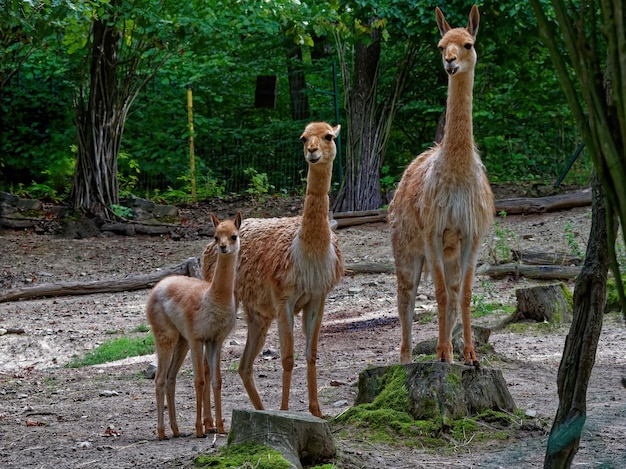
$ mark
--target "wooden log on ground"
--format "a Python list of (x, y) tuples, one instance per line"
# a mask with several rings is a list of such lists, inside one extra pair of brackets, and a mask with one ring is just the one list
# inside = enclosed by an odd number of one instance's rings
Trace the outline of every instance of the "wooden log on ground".
[(582, 261), (580, 256), (575, 255), (564, 252), (551, 252), (531, 251), (511, 250), (513, 260), (526, 265), (579, 265)]
[(25, 288), (16, 288), (0, 295), (0, 303), (5, 302), (26, 299), (72, 295), (79, 295), (99, 293), (106, 293), (137, 290), (151, 287), (161, 279), (170, 275), (176, 275), (197, 276), (200, 270), (198, 258), (193, 257), (180, 264), (150, 274), (140, 275), (117, 279), (101, 280), (86, 282), (63, 282), (42, 284)]
[(577, 266), (532, 265), (510, 263), (495, 266), (487, 265), (480, 266), (476, 271), (477, 275), (486, 275), (495, 278), (501, 278), (510, 275), (517, 277), (523, 276), (527, 278), (542, 280), (565, 280), (574, 279), (580, 273), (581, 268)]
[(100, 227), (101, 231), (109, 231), (114, 233), (132, 236), (136, 234), (159, 235), (172, 233), (171, 232), (180, 226), (178, 225), (172, 225), (162, 224), (158, 225), (138, 223), (107, 223)]
[(381, 273), (395, 273), (395, 267), (393, 263), (386, 263), (364, 262), (360, 263), (350, 263), (345, 265), (345, 270), (347, 274), (366, 273), (370, 273), (374, 274)]
[(560, 323), (564, 321), (571, 321), (573, 309), (573, 303), (572, 294), (564, 283), (557, 283), (549, 285), (542, 285), (524, 288), (520, 288), (516, 290), (517, 306), (514, 316), (514, 321), (530, 320), (541, 322)]
[(517, 214), (529, 214), (556, 211), (591, 205), (591, 189), (585, 189), (585, 190), (545, 197), (537, 198), (519, 198), (503, 199), (495, 201), (495, 210), (497, 215), (504, 210), (508, 215)]

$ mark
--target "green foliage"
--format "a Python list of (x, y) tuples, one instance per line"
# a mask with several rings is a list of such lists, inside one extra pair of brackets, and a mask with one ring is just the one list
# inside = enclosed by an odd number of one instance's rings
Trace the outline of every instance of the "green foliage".
[[(133, 46), (143, 40), (142, 62), (130, 86), (149, 80), (137, 96), (128, 115), (118, 161), (119, 195), (154, 195), (174, 201), (190, 200), (186, 84), (192, 84), (197, 174), (207, 175), (196, 187), (199, 199), (251, 191), (263, 197), (272, 192), (290, 194), (301, 190), (306, 168), (298, 139), (305, 122), (292, 120), (287, 49), (296, 46), (303, 60), (290, 63), (301, 68), (306, 81), (305, 93), (311, 111), (307, 120), (335, 120), (333, 102), (326, 92), (332, 89), (331, 69), (335, 34), (348, 44), (367, 39), (371, 27), (383, 31), (382, 73), (378, 97), (383, 98), (394, 85), (395, 74), (410, 42), (418, 47), (417, 58), (392, 127), (380, 177), (383, 192), (393, 188), (409, 161), (431, 144), (446, 99), (446, 79), (436, 45), (438, 38), (433, 6), (417, 2), (380, 1), (295, 3), (282, 0), (265, 5), (246, 0), (217, 5), (214, 1), (183, 4), (168, 0), (159, 5), (143, 1), (122, 3), (117, 25), (128, 29), (119, 54), (125, 65)], [(107, 15), (108, 1), (98, 0), (80, 3), (44, 3), (38, 11), (28, 2), (9, 2), (16, 5), (2, 21), (7, 23), (1, 71), (18, 70), (3, 86), (0, 150), (1, 157), (0, 187), (45, 183), (60, 199), (68, 195), (74, 168), (76, 141), (74, 102), (85, 79), (81, 62), (92, 18)], [(474, 98), (475, 137), (492, 181), (550, 181), (557, 176), (580, 140), (546, 51), (537, 38), (533, 14), (525, 3), (507, 1), (480, 5), (482, 20), (477, 45), (479, 57)], [(256, 109), (254, 103), (256, 76), (263, 74), (278, 76), (276, 109)], [(452, 25), (465, 25), (471, 2), (453, 0), (445, 5), (446, 17)], [(590, 165), (587, 157), (580, 156), (568, 175), (567, 182), (587, 183)], [(349, 131), (344, 118), (340, 116), (345, 142)], [(512, 47), (518, 52), (514, 57), (507, 53)], [(169, 59), (158, 69), (159, 59)], [(339, 103), (345, 99), (340, 88)], [(153, 81), (148, 77), (157, 68)]]
[(280, 452), (271, 448), (253, 443), (243, 443), (245, 444), (230, 445), (221, 447), (215, 455), (202, 455), (197, 457), (194, 462), (194, 467), (200, 468), (223, 469), (232, 469), (236, 468), (243, 469), (288, 469), (293, 466), (284, 458)]
[(244, 174), (250, 177), (249, 187), (246, 192), (257, 197), (257, 200), (261, 203), (263, 203), (265, 199), (265, 196), (269, 194), (275, 187), (269, 183), (268, 177), (266, 173), (259, 173), (253, 168), (248, 168), (244, 170)]
[(577, 241), (577, 235), (574, 230), (573, 223), (569, 219), (565, 224), (564, 228), (564, 233), (567, 243), (569, 249), (569, 253), (577, 256), (583, 258), (584, 254), (580, 246)]
[(110, 208), (115, 214), (116, 215), (122, 218), (128, 219), (132, 219), (134, 217), (134, 213), (132, 209), (128, 207), (116, 204), (112, 204), (111, 203)]
[(148, 334), (147, 336), (134, 338), (122, 337), (105, 341), (104, 343), (92, 351), (88, 352), (84, 358), (75, 357), (67, 366), (71, 368), (75, 368), (80, 367), (111, 362), (134, 356), (140, 356), (154, 353), (155, 347), (153, 334)]
[[(513, 230), (496, 220), (493, 225), (493, 235), (489, 241), (488, 250), (488, 254), (490, 259), (493, 264), (497, 264), (509, 262), (512, 260), (512, 243), (516, 242), (517, 235)], [(500, 219), (504, 220), (508, 214), (502, 210), (499, 214)]]

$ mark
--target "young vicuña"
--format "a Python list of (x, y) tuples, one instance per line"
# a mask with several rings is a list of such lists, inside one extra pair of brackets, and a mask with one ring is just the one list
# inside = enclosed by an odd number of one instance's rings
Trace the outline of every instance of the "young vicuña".
[[(328, 194), (331, 182), (333, 162), (336, 155), (335, 138), (339, 135), (340, 126), (331, 127), (328, 123), (317, 122), (307, 125), (301, 137), (304, 147), (304, 154), (308, 167), (307, 185), (302, 216), (293, 218), (247, 219), (241, 227), (241, 250), (238, 263), (235, 291), (237, 300), (243, 304), (248, 328), (246, 344), (239, 365), (239, 373), (255, 409), (265, 409), (253, 379), (253, 364), (263, 347), (271, 323), (277, 319), (283, 372), (281, 410), (288, 410), (292, 372), (294, 365), (294, 347), (293, 336), (294, 316), (302, 310), (302, 323), (306, 341), (307, 379), (310, 412), (317, 417), (322, 415), (318, 400), (316, 363), (318, 340), (326, 296), (342, 277), (344, 272), (343, 262), (336, 235), (331, 231), (328, 218), (329, 204)], [(205, 278), (210, 278), (214, 263), (214, 255), (209, 249), (204, 252), (203, 270)]]
[[(146, 314), (154, 335), (158, 360), (155, 382), (158, 419), (157, 430), (159, 440), (166, 439), (164, 421), (164, 398), (166, 397), (171, 429), (175, 438), (181, 435), (177, 424), (174, 398), (177, 374), (190, 348), (196, 398), (196, 436), (201, 437), (207, 432), (225, 433), (222, 415), (221, 392), (222, 382), (220, 364), (222, 343), (234, 327), (236, 320), (236, 303), (234, 297), (235, 268), (240, 246), (239, 230), (241, 223), (241, 212), (232, 220), (219, 221), (215, 215), (210, 214), (215, 230), (215, 242), (208, 246), (207, 250), (215, 253), (217, 260), (211, 283), (200, 279), (181, 276), (169, 276), (157, 283), (148, 296)], [(215, 427), (211, 412), (211, 387), (215, 398)], [(205, 416), (202, 422), (202, 408)]]
[(470, 325), (470, 308), (472, 296), (472, 286), (478, 248), (492, 221), (494, 210), (493, 195), (474, 141), (472, 126), (472, 110), (474, 71), (477, 57), (474, 45), (479, 25), (479, 13), (475, 4), (471, 10), (467, 28), (451, 28), (439, 8), (435, 9), (437, 24), (442, 37), (438, 45), (442, 55), (444, 68), (448, 76), (448, 96), (443, 140), (417, 157), (406, 169), (389, 208), (389, 218), (397, 281), (397, 302), (402, 328), (401, 363), (411, 363), (412, 322), (417, 290), (425, 260), (433, 279), (438, 310), (439, 331), (437, 353), (439, 359), (450, 362), (453, 358), (452, 331), (457, 321), (459, 308), (462, 316), (465, 364), (478, 365)]

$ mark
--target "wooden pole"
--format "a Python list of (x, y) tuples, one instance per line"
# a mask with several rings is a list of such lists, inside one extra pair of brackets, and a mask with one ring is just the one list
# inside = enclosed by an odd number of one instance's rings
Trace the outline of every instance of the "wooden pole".
[(192, 202), (196, 202), (197, 199), (196, 194), (196, 184), (195, 165), (194, 142), (193, 108), (193, 103), (192, 88), (190, 84), (187, 84), (187, 101), (188, 115), (189, 137), (190, 172), (191, 194)]

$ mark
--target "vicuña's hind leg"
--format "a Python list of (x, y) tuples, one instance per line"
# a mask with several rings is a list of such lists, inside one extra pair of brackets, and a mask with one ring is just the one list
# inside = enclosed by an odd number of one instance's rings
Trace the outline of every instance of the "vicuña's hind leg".
[[(221, 360), (221, 344), (210, 342), (206, 344), (206, 355), (210, 372), (210, 381), (205, 381), (205, 387), (209, 388), (209, 382), (214, 395), (215, 405), (215, 420), (217, 432), (221, 434), (226, 433), (222, 415), (222, 402), (221, 397), (222, 381), (220, 364)], [(214, 431), (213, 423), (211, 416), (210, 407), (205, 409), (205, 431)]]
[(280, 348), (282, 367), (282, 387), (281, 410), (288, 410), (289, 406), (290, 388), (294, 363), (293, 321), (294, 311), (292, 305), (286, 304), (280, 312), (277, 321), (280, 344)]
[(478, 247), (478, 240), (473, 245), (463, 246), (467, 253), (465, 257), (462, 261), (463, 275), (462, 279), (461, 306), (461, 311), (463, 327), (464, 351), (465, 364), (472, 366), (479, 366), (479, 362), (475, 350), (473, 343), (471, 325), (471, 311), (472, 289), (472, 284), (474, 276), (476, 258), (476, 254)]
[(203, 362), (204, 382), (205, 383), (203, 391), (203, 420), (204, 434), (208, 433), (215, 432), (215, 427), (211, 412), (211, 386), (208, 384), (211, 383), (213, 370), (209, 362), (209, 349), (208, 344), (205, 344), (205, 354)]
[(325, 297), (316, 297), (311, 299), (309, 303), (303, 308), (303, 327), (306, 340), (307, 376), (307, 382), (309, 401), (309, 410), (312, 415), (322, 418), (322, 414), (318, 399), (316, 362), (320, 327), (322, 320), (325, 301)]
[(415, 300), (420, 281), (424, 259), (423, 256), (414, 257), (398, 254), (395, 258), (397, 285), (397, 303), (398, 313), (402, 329), (402, 333), (400, 355), (400, 363), (405, 364), (412, 362), (412, 334), (413, 318), (415, 306)]
[(238, 371), (247, 392), (252, 403), (257, 410), (264, 410), (264, 407), (255, 385), (253, 375), (253, 369), (254, 361), (261, 351), (264, 345), (269, 327), (271, 324), (271, 320), (264, 317), (259, 313), (255, 311), (247, 311), (248, 323), (248, 328), (246, 344), (239, 364)]

